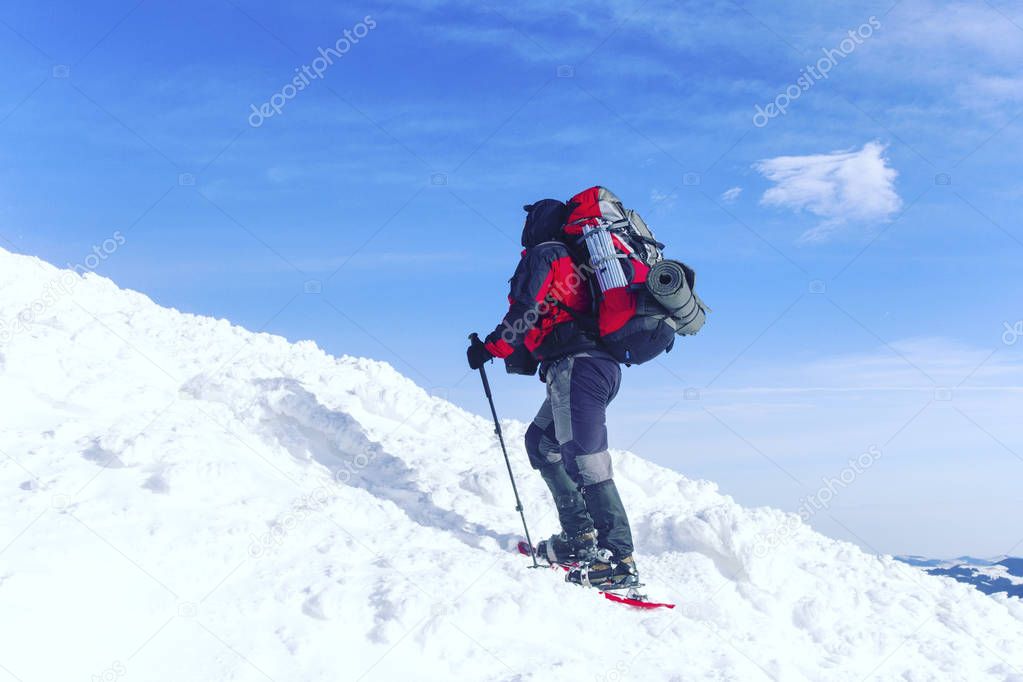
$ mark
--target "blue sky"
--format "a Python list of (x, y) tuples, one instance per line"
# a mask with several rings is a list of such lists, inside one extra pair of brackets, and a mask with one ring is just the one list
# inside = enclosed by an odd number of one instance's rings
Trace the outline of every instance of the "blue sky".
[[(125, 239), (95, 270), (173, 307), (316, 343), (329, 351), (385, 359), (424, 386), (475, 412), (485, 410), (477, 380), (463, 366), (466, 334), (490, 329), (503, 313), (506, 281), (517, 260), (522, 204), (544, 197), (565, 198), (592, 184), (605, 184), (643, 214), (673, 255), (697, 269), (700, 293), (715, 310), (705, 330), (656, 363), (629, 370), (610, 419), (612, 441), (695, 477), (711, 478), (744, 504), (799, 509), (873, 446), (882, 454), (809, 519), (817, 528), (877, 551), (942, 555), (1019, 553), (1023, 432), (1019, 427), (1023, 340), (1005, 332), (1023, 318), (1020, 151), (1023, 104), (1023, 11), (1005, 2), (708, 2), (489, 3), (467, 2), (309, 3), (132, 1), (88, 3), (5, 3), (0, 10), (0, 244), (59, 263), (79, 264), (116, 231)], [(506, 376), (492, 368), (501, 414), (528, 419), (543, 395), (536, 381)], [(299, 92), (284, 87), (341, 39), (344, 50)], [(280, 112), (250, 126), (251, 109), (276, 100)]]

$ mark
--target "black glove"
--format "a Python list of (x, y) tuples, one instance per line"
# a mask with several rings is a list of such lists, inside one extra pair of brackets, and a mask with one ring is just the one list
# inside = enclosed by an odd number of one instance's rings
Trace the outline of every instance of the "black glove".
[(474, 335), (472, 338), (471, 343), (467, 351), (467, 357), (468, 363), (471, 369), (476, 370), (480, 368), (488, 361), (494, 357), (479, 337)]

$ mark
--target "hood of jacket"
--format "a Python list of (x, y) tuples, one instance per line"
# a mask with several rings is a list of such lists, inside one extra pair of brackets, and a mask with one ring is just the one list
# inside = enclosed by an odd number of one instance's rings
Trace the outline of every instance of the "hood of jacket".
[(521, 239), (522, 246), (529, 249), (543, 242), (557, 240), (571, 211), (565, 203), (554, 199), (544, 199), (523, 207), (527, 213)]

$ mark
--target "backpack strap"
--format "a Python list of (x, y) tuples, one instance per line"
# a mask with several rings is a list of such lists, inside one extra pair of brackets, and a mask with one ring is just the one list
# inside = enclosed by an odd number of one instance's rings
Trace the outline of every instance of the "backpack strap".
[(555, 299), (555, 307), (567, 313), (582, 331), (589, 333), (598, 333), (599, 329), (597, 322), (592, 316), (588, 316), (568, 306), (561, 301)]
[(666, 245), (653, 238), (647, 237), (643, 235), (632, 233), (631, 238), (643, 243), (657, 247), (659, 250), (663, 251), (666, 247)]

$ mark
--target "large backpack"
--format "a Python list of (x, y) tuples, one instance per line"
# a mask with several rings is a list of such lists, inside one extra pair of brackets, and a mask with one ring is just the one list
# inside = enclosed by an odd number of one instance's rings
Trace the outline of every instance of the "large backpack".
[(618, 197), (605, 187), (595, 186), (581, 192), (568, 200), (572, 211), (563, 230), (577, 265), (588, 277), (593, 295), (597, 331), (606, 350), (620, 362), (627, 365), (642, 364), (672, 349), (676, 335), (693, 335), (703, 326), (708, 309), (694, 292), (695, 273), (682, 262), (664, 259), (663, 252), (665, 245), (659, 242), (640, 216), (630, 209), (626, 209)]

